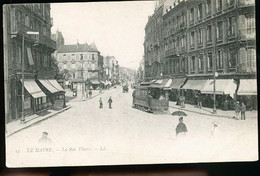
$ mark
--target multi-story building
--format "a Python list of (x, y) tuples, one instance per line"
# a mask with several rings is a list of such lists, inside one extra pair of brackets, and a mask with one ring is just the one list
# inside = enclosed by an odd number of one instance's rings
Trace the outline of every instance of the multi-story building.
[(105, 75), (105, 79), (107, 82), (111, 82), (111, 84), (118, 84), (119, 82), (119, 66), (118, 62), (115, 58), (114, 56), (106, 56), (104, 59), (104, 65)]
[(144, 56), (145, 70), (146, 78), (149, 78), (160, 77), (160, 76), (162, 72), (162, 60), (163, 56), (164, 48), (162, 44), (163, 40), (163, 12), (164, 8), (163, 1), (159, 1), (159, 5), (157, 4), (153, 15), (148, 17), (148, 21), (145, 27), (145, 31), (144, 52)]
[[(52, 19), (50, 15), (50, 4), (28, 4), (6, 5), (9, 10), (9, 15), (8, 24), (3, 27), (5, 28), (10, 27), (8, 35), (10, 38), (8, 45), (10, 50), (10, 56), (3, 58), (8, 61), (8, 65), (6, 65), (8, 69), (9, 111), (7, 122), (17, 119), (21, 116), (22, 110), (22, 82), (24, 82), (24, 115), (32, 114), (44, 108), (49, 105), (49, 96), (46, 97), (46, 92), (42, 91), (38, 83), (35, 82), (40, 79), (54, 79), (50, 65), (51, 56), (56, 48), (56, 43), (51, 38)], [(22, 75), (24, 75), (24, 79), (22, 79)]]
[(64, 38), (61, 31), (57, 30), (55, 34), (51, 34), (52, 41), (53, 39), (56, 43), (56, 47), (57, 49), (61, 46), (65, 44), (64, 42)]
[[(235, 99), (240, 98), (242, 102), (246, 98), (241, 95), (256, 95), (256, 56), (255, 33), (255, 5), (253, 0), (181, 0), (177, 1), (171, 0), (164, 3), (163, 7), (163, 39), (162, 48), (164, 48), (160, 59), (163, 64), (162, 75), (170, 77), (174, 79), (179, 77), (188, 78), (182, 89), (186, 89), (185, 94), (195, 100), (194, 92), (190, 94), (188, 90), (200, 91), (205, 94), (213, 95), (213, 84), (209, 84), (210, 79), (214, 79), (214, 74), (217, 75), (216, 80), (216, 90), (225, 89), (222, 84), (227, 85), (233, 89), (228, 95)], [(147, 51), (145, 59), (146, 79), (153, 73), (146, 64), (153, 62), (152, 58), (147, 57)], [(222, 90), (216, 94), (223, 94), (228, 93)], [(146, 29), (146, 35), (149, 35), (149, 29)], [(246, 84), (252, 85), (246, 89)], [(233, 97), (234, 92), (239, 97)], [(151, 24), (149, 19), (147, 24)], [(217, 95), (217, 99), (222, 97)], [(150, 27), (151, 30), (155, 27)]]
[(87, 43), (83, 44), (82, 44), (76, 43), (78, 44), (70, 45), (63, 45), (58, 48), (57, 53), (57, 59), (58, 65), (60, 70), (67, 70), (70, 75), (71, 81), (73, 84), (74, 88), (76, 88), (79, 90), (85, 89), (85, 84), (87, 80), (92, 80), (93, 85), (94, 84), (99, 84), (98, 78), (99, 68), (98, 63), (98, 59), (100, 54), (95, 45), (95, 44), (88, 45)]
[(145, 78), (144, 71), (145, 73), (144, 68), (144, 59), (142, 59), (139, 64), (139, 66), (137, 72), (137, 82), (141, 82), (145, 80)]

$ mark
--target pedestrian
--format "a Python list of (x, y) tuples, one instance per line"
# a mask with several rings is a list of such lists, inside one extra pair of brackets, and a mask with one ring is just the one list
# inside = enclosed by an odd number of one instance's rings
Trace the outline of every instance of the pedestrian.
[(246, 109), (246, 107), (244, 103), (242, 103), (241, 108), (241, 120), (245, 120), (246, 119), (245, 115)]
[(103, 109), (103, 104), (101, 96), (99, 100), (99, 106), (100, 104), (99, 108), (102, 109)]
[(109, 105), (109, 109), (112, 109), (112, 101), (113, 103), (111, 96), (110, 97), (108, 101)]
[(89, 97), (91, 100), (92, 94), (92, 90), (90, 88), (89, 93)]
[(198, 102), (198, 108), (200, 108), (201, 110), (202, 104), (202, 98), (201, 94), (198, 94), (197, 100)]
[(133, 105), (135, 102), (135, 98), (136, 90), (134, 90), (132, 94), (133, 100)]
[(211, 126), (211, 136), (214, 136), (215, 129), (218, 125), (217, 124), (213, 122)]
[(39, 139), (38, 142), (42, 144), (48, 144), (52, 143), (51, 139), (48, 138), (48, 133), (47, 132), (43, 132), (42, 136), (43, 137)]
[(240, 107), (239, 102), (238, 100), (235, 105), (235, 113), (236, 115), (235, 117), (238, 121), (239, 119)]
[(181, 96), (181, 101), (180, 99), (181, 103), (181, 108), (185, 108), (185, 97), (183, 96)]
[(226, 99), (223, 104), (223, 110), (226, 111), (229, 109), (228, 106), (229, 103), (227, 99)]
[(183, 133), (186, 134), (187, 130), (188, 131), (186, 126), (183, 122), (183, 118), (182, 115), (179, 119), (179, 123), (176, 128), (176, 137), (179, 133)]

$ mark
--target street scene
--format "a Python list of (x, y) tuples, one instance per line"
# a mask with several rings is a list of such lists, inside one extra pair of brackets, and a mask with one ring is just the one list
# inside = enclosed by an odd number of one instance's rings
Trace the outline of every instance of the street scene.
[[(255, 30), (255, 20), (254, 1), (236, 0), (209, 0), (205, 1), (160, 0), (153, 1), (94, 3), (33, 4), (5, 5), (3, 9), (4, 38), (6, 149), (6, 167), (86, 166), (107, 165), (225, 162), (250, 161), (258, 161), (258, 126)], [(66, 20), (64, 13), (68, 12)]]

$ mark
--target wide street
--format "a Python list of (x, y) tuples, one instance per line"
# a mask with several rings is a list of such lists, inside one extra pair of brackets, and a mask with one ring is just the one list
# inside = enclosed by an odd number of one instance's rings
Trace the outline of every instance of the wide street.
[[(189, 132), (184, 136), (180, 136), (176, 137), (175, 132), (176, 125), (178, 124), (178, 117), (170, 115), (170, 113), (177, 110), (170, 107), (169, 114), (157, 115), (148, 113), (132, 108), (132, 89), (127, 93), (122, 93), (121, 87), (108, 89), (102, 94), (86, 101), (69, 101), (70, 109), (15, 134), (7, 138), (7, 165), (23, 165), (23, 161), (27, 160), (25, 166), (46, 166), (44, 161), (48, 161), (48, 166), (69, 165), (100, 165), (123, 164), (154, 163), (174, 163), (220, 161), (256, 160), (258, 155), (257, 128), (257, 117), (248, 117), (246, 121), (200, 115), (190, 112), (184, 118), (184, 122), (187, 126)], [(49, 137), (52, 141), (51, 146), (39, 145), (38, 141), (44, 131), (49, 133)], [(211, 127), (213, 121), (218, 125), (212, 137), (211, 133)], [(110, 95), (113, 100), (112, 109), (109, 109), (107, 101)], [(102, 97), (104, 105), (104, 109), (99, 109), (99, 98)], [(51, 148), (50, 151), (43, 150), (44, 147)], [(22, 159), (11, 160), (18, 157)]]

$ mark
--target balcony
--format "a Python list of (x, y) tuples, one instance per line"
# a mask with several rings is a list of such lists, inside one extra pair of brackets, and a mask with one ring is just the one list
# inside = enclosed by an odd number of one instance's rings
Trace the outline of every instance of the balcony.
[(248, 40), (252, 39), (255, 40), (255, 36), (256, 38), (255, 33), (255, 28), (251, 28), (249, 29), (240, 29), (238, 35), (239, 40)]
[(239, 0), (238, 2), (238, 6), (241, 7), (254, 6), (255, 4), (255, 0)]
[(165, 54), (167, 56), (175, 55), (176, 53), (176, 49), (169, 49), (171, 50), (167, 50)]

